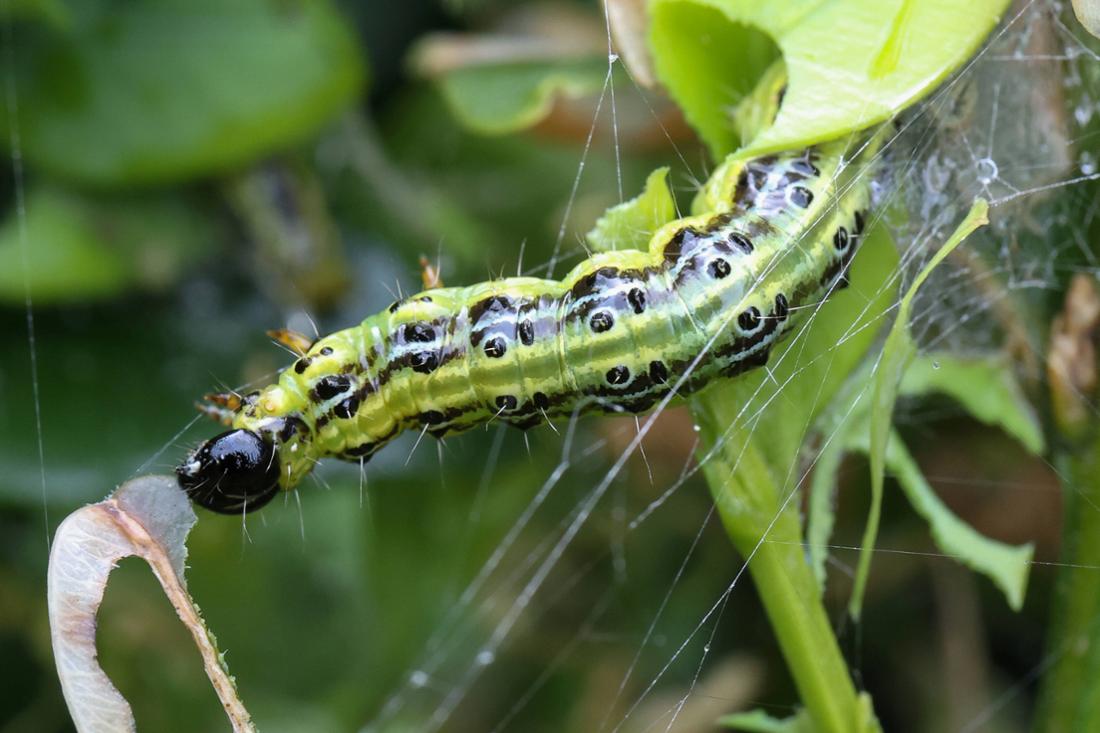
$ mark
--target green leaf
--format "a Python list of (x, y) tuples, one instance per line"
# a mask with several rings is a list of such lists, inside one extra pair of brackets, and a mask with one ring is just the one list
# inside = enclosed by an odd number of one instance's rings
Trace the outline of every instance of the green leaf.
[(660, 227), (676, 218), (676, 205), (667, 183), (668, 167), (663, 167), (653, 171), (647, 178), (643, 192), (636, 197), (607, 210), (585, 237), (593, 250), (602, 252), (626, 249), (645, 250), (653, 233)]
[(958, 517), (943, 503), (924, 477), (919, 467), (896, 432), (891, 431), (885, 461), (915, 510), (928, 522), (934, 541), (939, 549), (972, 569), (989, 577), (1003, 592), (1010, 607), (1017, 612), (1022, 607), (1034, 545), (1013, 546), (987, 538)]
[[(722, 717), (717, 721), (717, 725), (751, 733), (818, 733), (821, 729), (815, 725), (807, 710), (803, 708), (798, 710), (794, 715), (787, 718), (776, 718), (759, 709), (746, 712), (727, 715)], [(865, 693), (859, 693), (856, 699), (856, 713), (858, 717), (852, 724), (855, 731), (879, 730), (873, 711), (870, 697)]]
[[(83, 195), (54, 186), (43, 186), (30, 190), (26, 207), (26, 279), (37, 305), (90, 300), (114, 296), (130, 288), (162, 289), (175, 281), (182, 269), (210, 252), (222, 236), (217, 226), (188, 206), (186, 198), (156, 195), (117, 197)], [(0, 226), (0, 301), (22, 304), (25, 292), (22, 235), (19, 221), (14, 213)]]
[(503, 134), (527, 128), (539, 122), (549, 114), (557, 97), (577, 98), (597, 92), (604, 86), (608, 73), (607, 57), (600, 56), (549, 62), (539, 61), (472, 65), (443, 72), (437, 82), (445, 99), (461, 122), (471, 129), (488, 134)]
[[(898, 394), (912, 397), (940, 392), (963, 406), (970, 415), (1011, 435), (1033, 454), (1042, 452), (1043, 438), (1037, 418), (1015, 380), (1010, 365), (998, 358), (966, 359), (944, 354), (915, 357), (903, 376)], [(906, 494), (912, 506), (929, 524), (937, 547), (969, 567), (990, 577), (1003, 590), (1011, 607), (1018, 609), (1023, 597), (1031, 556), (1031, 545), (1011, 546), (983, 537), (953, 514), (938, 498), (916, 466), (900, 438), (891, 431), (885, 463)], [(869, 367), (852, 376), (847, 393), (837, 401), (837, 407), (821, 430), (828, 437), (815, 463), (810, 489), (806, 534), (810, 559), (820, 590), (826, 585), (825, 563), (834, 520), (834, 491), (841, 460), (846, 452), (869, 453), (869, 394), (858, 392), (871, 377)]]
[(805, 711), (801, 710), (793, 716), (783, 719), (773, 717), (758, 709), (749, 712), (732, 714), (724, 716), (717, 721), (720, 726), (751, 733), (815, 733), (816, 729)]
[(790, 82), (776, 123), (754, 140), (747, 154), (756, 155), (804, 146), (835, 138), (888, 119), (924, 96), (973, 55), (1008, 6), (1007, 0), (825, 0), (814, 2), (767, 3), (756, 0), (653, 0), (651, 7), (651, 42), (657, 74), (718, 160), (737, 148), (739, 140), (729, 113), (781, 51)]
[[(120, 3), (83, 13), (65, 32), (39, 27), (25, 29), (13, 54), (18, 63), (9, 71), (16, 79), (22, 149), (30, 164), (60, 176), (98, 185), (126, 185), (177, 180), (233, 169), (310, 137), (358, 94), (364, 74), (356, 37), (328, 2), (241, 0), (235, 2), (166, 0), (158, 3)], [(7, 112), (0, 113), (0, 131), (8, 128)]]
[(918, 274), (901, 300), (895, 321), (887, 337), (876, 372), (872, 396), (869, 457), (871, 466), (872, 497), (851, 599), (848, 612), (856, 619), (860, 617), (861, 606), (880, 518), (887, 443), (891, 430), (893, 410), (902, 376), (917, 350), (909, 331), (909, 320), (912, 303), (917, 291), (936, 267), (975, 230), (987, 223), (988, 203), (981, 198), (974, 202), (966, 216), (950, 237)]
[[(1004, 594), (1011, 608), (1018, 611), (1022, 605), (1034, 549), (1031, 544), (1014, 546), (985, 537), (958, 517), (943, 503), (925, 478), (896, 431), (890, 430), (884, 462), (902, 489), (911, 505), (928, 524), (935, 544), (940, 550), (968, 567), (989, 577)], [(824, 588), (824, 566), (832, 524), (831, 496), (840, 459), (845, 452), (869, 453), (871, 449), (871, 400), (865, 395), (852, 397), (854, 404), (852, 409), (832, 422), (828, 429), (830, 443), (823, 451), (815, 468), (807, 533), (811, 561), (820, 586)], [(866, 381), (857, 377), (852, 384)]]
[(715, 159), (719, 160), (740, 146), (730, 111), (754, 89), (757, 78), (780, 56), (780, 49), (768, 34), (768, 27), (745, 20), (743, 16), (752, 15), (751, 6), (772, 7), (776, 4), (751, 2), (739, 3), (745, 8), (722, 7), (710, 2), (687, 2), (656, 0), (650, 4), (650, 42), (657, 75), (691, 124), (708, 145)]
[[(829, 543), (835, 523), (835, 490), (842, 460), (848, 447), (839, 426), (834, 426), (827, 434), (827, 441), (822, 447), (814, 463), (809, 490), (805, 533), (810, 565), (813, 570), (819, 592), (823, 593), (827, 582), (826, 563), (829, 553)], [(854, 384), (859, 378), (853, 378)], [(867, 369), (860, 372), (867, 374)], [(850, 429), (845, 422), (845, 429)]]
[(1035, 413), (1016, 380), (1010, 365), (1002, 359), (962, 358), (945, 353), (924, 355), (915, 358), (904, 373), (899, 389), (902, 396), (917, 396), (934, 392), (946, 395), (963, 405), (969, 415), (987, 424), (1000, 428), (1016, 439), (1034, 455), (1040, 455), (1044, 449), (1044, 440), (1041, 426)]

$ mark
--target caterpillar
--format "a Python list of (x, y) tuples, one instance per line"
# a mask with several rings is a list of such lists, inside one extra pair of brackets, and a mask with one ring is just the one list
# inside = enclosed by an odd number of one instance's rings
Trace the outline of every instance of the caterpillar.
[(359, 324), (308, 344), (283, 336), (301, 355), (272, 385), (239, 398), (223, 395), (212, 410), (233, 428), (205, 442), (176, 469), (179, 484), (197, 504), (220, 513), (242, 513), (260, 508), (281, 491), (292, 490), (323, 456), (363, 462), (404, 431), (416, 429), (440, 437), (496, 420), (524, 429), (558, 417), (591, 412), (646, 412), (675, 389), (677, 397), (765, 364), (773, 346), (792, 328), (797, 311), (814, 305), (847, 282), (847, 270), (863, 236), (871, 203), (870, 172), (878, 152), (877, 135), (820, 144), (802, 150), (744, 160), (733, 156), (717, 169), (701, 192), (706, 213), (676, 219), (655, 231), (646, 250), (600, 251), (577, 265), (561, 281), (516, 276), (465, 287), (434, 288), (403, 299)]

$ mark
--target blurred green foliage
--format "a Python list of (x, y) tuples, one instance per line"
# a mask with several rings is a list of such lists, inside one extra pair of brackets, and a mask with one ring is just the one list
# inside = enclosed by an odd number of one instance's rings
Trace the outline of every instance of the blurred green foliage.
[[(28, 290), (41, 303), (77, 303), (113, 297), (130, 288), (155, 291), (174, 285), (180, 273), (214, 253), (219, 242), (225, 242), (224, 222), (217, 217), (195, 216), (195, 195), (152, 193), (119, 197), (93, 193), (83, 193), (55, 184), (41, 184), (29, 191), (25, 204), (26, 219), (10, 215), (0, 228), (0, 300), (15, 304), (22, 302)], [(28, 267), (24, 269), (23, 237), (29, 242), (41, 243), (25, 254)]]
[(510, 132), (526, 128), (543, 119), (549, 114), (558, 95), (576, 97), (587, 96), (602, 89), (608, 76), (607, 59), (596, 56), (574, 61), (473, 66), (455, 70), (443, 76), (440, 81), (441, 91), (463, 123), (473, 129), (495, 134)]
[[(63, 178), (101, 186), (129, 186), (176, 181), (236, 168), (278, 149), (300, 142), (353, 100), (362, 85), (363, 69), (356, 39), (328, 2), (241, 0), (233, 3), (184, 1), (121, 3), (104, 0), (87, 0), (57, 6), (39, 22), (20, 22), (9, 58), (17, 63), (3, 72), (14, 78), (21, 149), (30, 166)], [(0, 131), (9, 132), (10, 111), (0, 118)]]

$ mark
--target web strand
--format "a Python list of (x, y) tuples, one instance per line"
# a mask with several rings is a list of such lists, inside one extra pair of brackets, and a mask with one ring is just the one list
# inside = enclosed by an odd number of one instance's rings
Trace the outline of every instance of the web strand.
[(9, 123), (9, 139), (13, 185), (15, 194), (15, 204), (24, 294), (26, 328), (33, 403), (43, 522), (46, 547), (50, 547), (51, 533), (49, 515), (41, 400), (41, 389), (39, 376), (37, 336), (35, 326), (33, 296), (30, 278), (30, 247), (27, 223), (26, 201), (17, 86), (15, 77), (17, 60), (14, 39), (11, 0), (0, 0), (0, 24), (5, 52), (5, 70), (4, 79), (6, 110)]

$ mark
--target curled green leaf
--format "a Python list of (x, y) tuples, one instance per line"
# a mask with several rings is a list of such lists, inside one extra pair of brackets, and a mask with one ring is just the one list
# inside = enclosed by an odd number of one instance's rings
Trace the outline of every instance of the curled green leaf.
[(1034, 548), (1031, 543), (1019, 546), (1013, 546), (985, 537), (949, 510), (929, 484), (898, 435), (891, 431), (885, 461), (907, 497), (911, 506), (928, 522), (934, 541), (939, 549), (972, 569), (989, 577), (1003, 593), (1010, 607), (1017, 612), (1022, 607)]
[(880, 518), (887, 445), (891, 429), (893, 411), (902, 375), (917, 351), (908, 327), (914, 296), (934, 269), (975, 230), (987, 223), (988, 202), (978, 198), (950, 237), (918, 274), (900, 302), (895, 321), (887, 337), (876, 372), (872, 396), (869, 459), (871, 465), (872, 497), (848, 612), (855, 618), (859, 618), (861, 606)]
[(676, 206), (667, 182), (669, 167), (655, 169), (648, 177), (642, 193), (630, 200), (608, 209), (586, 236), (589, 245), (596, 251), (611, 251), (625, 249), (635, 249), (644, 250), (655, 231), (676, 217)]
[(749, 153), (756, 155), (818, 143), (888, 119), (930, 92), (971, 57), (995, 25), (1008, 4), (1007, 0), (978, 0), (962, 3), (951, 0), (824, 0), (800, 3), (766, 3), (755, 0), (655, 0), (651, 6), (651, 41), (657, 74), (718, 160), (738, 148), (739, 140), (730, 112), (781, 51), (790, 80), (776, 123), (753, 141)]
[[(917, 356), (905, 372), (898, 390), (900, 395), (915, 397), (938, 392), (957, 402), (973, 417), (1007, 432), (1032, 453), (1042, 452), (1043, 440), (1037, 418), (1015, 380), (1009, 365), (999, 358), (965, 359), (946, 354)], [(1011, 608), (1019, 610), (1026, 587), (1032, 552), (1031, 545), (1013, 546), (984, 537), (949, 510), (933, 490), (895, 431), (891, 431), (884, 462), (914, 508), (926, 521), (939, 550), (988, 577), (1002, 590)], [(810, 489), (806, 534), (811, 565), (820, 589), (826, 585), (825, 567), (834, 520), (834, 489), (842, 457), (849, 452), (870, 453), (870, 394), (855, 392), (871, 378), (869, 368), (853, 376), (847, 392), (822, 428), (828, 437), (816, 461)]]

